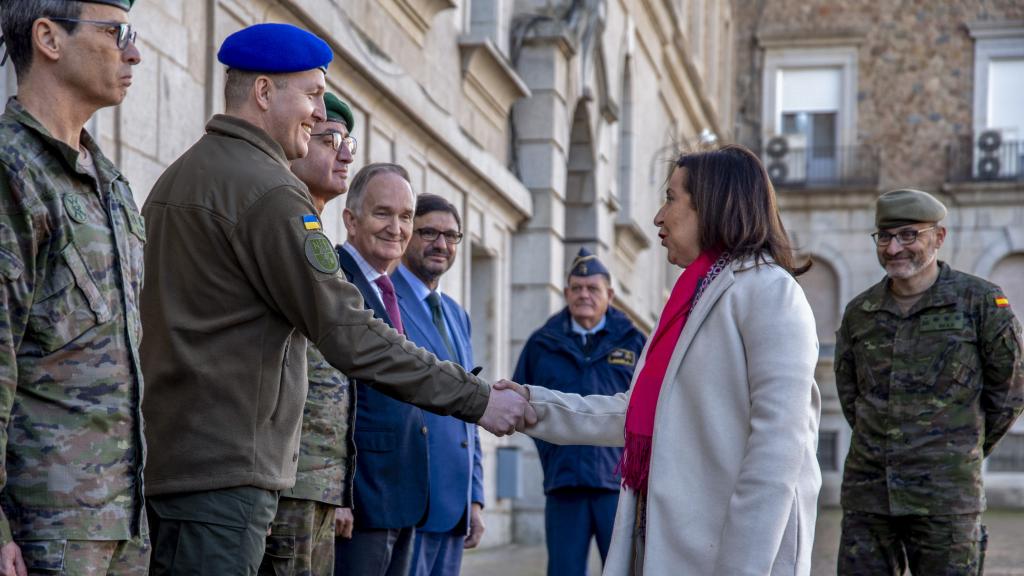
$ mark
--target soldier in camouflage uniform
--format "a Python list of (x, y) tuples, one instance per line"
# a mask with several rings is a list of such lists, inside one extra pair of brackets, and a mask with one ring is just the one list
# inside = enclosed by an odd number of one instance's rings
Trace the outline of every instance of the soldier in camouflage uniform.
[[(336, 522), (338, 535), (352, 537), (352, 489), (355, 449), (353, 436), (354, 392), (346, 376), (329, 364), (314, 346), (307, 345), (307, 361), (309, 386), (303, 413), (298, 467), (295, 486), (282, 492), (260, 569), (259, 576), (329, 576), (333, 574)], [(326, 120), (315, 125), (306, 156), (291, 162), (292, 170), (307, 186), (318, 214), (322, 214), (326, 203), (347, 191), (347, 166), (353, 162), (357, 142), (349, 133), (354, 127), (354, 118), (348, 105), (330, 93), (325, 93)]]
[(98, 109), (119, 104), (126, 94), (133, 66), (141, 60), (126, 16), (133, 0), (86, 0), (79, 2), (44, 0), (2, 0), (2, 28), (5, 46), (17, 73), (19, 90), (0, 118), (0, 463), (0, 574), (146, 574), (150, 548), (142, 492), (142, 472), (145, 455), (140, 408), (142, 385), (138, 349), (141, 334), (138, 300), (142, 284), (144, 226), (126, 179), (100, 150), (83, 125)]
[(875, 238), (879, 260), (888, 276), (848, 304), (837, 338), (835, 370), (840, 404), (853, 432), (840, 498), (844, 511), (838, 566), (839, 575), (875, 576), (902, 573), (907, 566), (915, 576), (980, 574), (985, 536), (979, 519), (985, 505), (981, 465), (1024, 408), (1024, 366), (1020, 325), (1001, 289), (990, 282), (954, 270), (936, 258), (947, 230), (938, 224), (946, 214), (945, 206), (927, 193), (914, 190), (895, 190), (878, 197)]

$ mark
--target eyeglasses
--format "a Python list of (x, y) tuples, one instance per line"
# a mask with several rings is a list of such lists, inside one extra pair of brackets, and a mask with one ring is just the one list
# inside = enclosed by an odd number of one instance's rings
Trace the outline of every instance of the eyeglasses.
[(912, 244), (917, 240), (920, 233), (935, 229), (936, 225), (921, 229), (907, 229), (901, 230), (894, 234), (882, 231), (877, 232), (870, 234), (877, 246), (888, 246), (895, 237), (900, 245), (908, 245)]
[(136, 41), (137, 33), (129, 23), (114, 21), (92, 20), (54, 17), (49, 17), (50, 20), (56, 21), (78, 23), (89, 24), (101, 27), (105, 27), (111, 30), (116, 29), (116, 44), (119, 49), (123, 51), (127, 49), (129, 43), (134, 44)]
[(311, 136), (318, 137), (324, 137), (331, 136), (331, 144), (332, 150), (339, 151), (342, 145), (346, 147), (351, 155), (355, 155), (358, 145), (357, 140), (352, 136), (342, 136), (341, 132), (331, 131), (316, 133), (311, 134)]
[(435, 242), (439, 236), (444, 236), (445, 242), (449, 245), (455, 245), (461, 242), (464, 236), (464, 233), (452, 231), (442, 232), (433, 228), (420, 228), (415, 230), (421, 239), (429, 243)]

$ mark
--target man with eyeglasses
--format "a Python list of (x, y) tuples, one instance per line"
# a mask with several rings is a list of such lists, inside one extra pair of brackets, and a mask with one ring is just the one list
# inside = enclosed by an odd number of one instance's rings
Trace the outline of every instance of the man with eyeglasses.
[[(475, 425), (449, 417), (423, 412), (429, 455), (427, 476), (429, 509), (426, 516), (417, 527), (410, 576), (457, 576), (460, 572), (463, 550), (477, 547), (485, 529), (482, 513), (484, 502), (482, 456), (479, 436)], [(455, 262), (458, 246), (463, 238), (460, 216), (456, 207), (441, 196), (426, 193), (418, 195), (412, 236), (402, 258), (402, 263), (392, 275), (407, 336), (442, 359), (454, 361), (469, 369), (474, 365), (468, 314), (457, 302), (439, 289), (440, 279)]]
[(840, 500), (844, 511), (838, 562), (839, 576), (899, 575), (908, 567), (912, 574), (981, 574), (987, 536), (979, 518), (985, 504), (981, 465), (1024, 409), (1024, 360), (1020, 326), (1003, 291), (994, 284), (953, 269), (936, 258), (948, 231), (940, 223), (947, 213), (944, 205), (926, 192), (902, 188), (879, 196), (876, 207), (875, 251), (887, 276), (848, 303), (837, 338), (835, 357), (836, 386), (843, 412), (853, 431), (845, 467)]
[[(298, 463), (295, 485), (282, 491), (259, 573), (268, 576), (294, 576), (329, 575), (333, 573), (335, 536), (352, 537), (352, 483), (355, 455), (353, 440), (354, 398), (348, 378), (329, 364), (313, 344), (305, 347), (309, 388), (303, 412)], [(325, 205), (348, 190), (348, 172), (356, 151), (356, 139), (350, 134), (354, 127), (354, 116), (349, 106), (335, 95), (327, 91), (324, 95), (326, 120), (314, 124), (306, 156), (291, 161), (291, 170), (307, 187), (318, 216), (323, 213)]]
[(143, 384), (138, 352), (141, 333), (138, 304), (142, 280), (145, 228), (127, 181), (83, 126), (98, 110), (122, 103), (140, 58), (128, 20), (132, 0), (89, 0), (70, 2), (47, 0), (2, 0), (0, 18), (6, 59), (14, 64), (19, 93), (9, 100), (0, 121), (0, 464), (0, 574), (7, 576), (44, 573), (141, 575), (146, 573), (150, 549), (141, 483), (145, 453), (140, 402)]

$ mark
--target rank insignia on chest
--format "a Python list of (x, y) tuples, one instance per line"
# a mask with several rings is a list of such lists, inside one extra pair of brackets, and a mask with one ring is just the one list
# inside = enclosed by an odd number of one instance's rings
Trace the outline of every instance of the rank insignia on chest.
[(614, 365), (618, 365), (631, 366), (635, 365), (635, 353), (630, 350), (620, 348), (612, 351), (608, 356), (608, 363)]
[(963, 329), (965, 322), (964, 315), (961, 311), (954, 313), (937, 313), (924, 315), (921, 317), (920, 328), (921, 332), (940, 331), (959, 330)]
[(994, 302), (996, 306), (1002, 308), (1010, 306), (1007, 298), (1003, 296), (998, 296), (1000, 297), (995, 297)]
[(63, 195), (63, 201), (65, 209), (71, 219), (78, 223), (84, 223), (87, 219), (87, 213), (84, 203), (78, 195), (73, 192), (68, 192)]
[(310, 214), (302, 216), (302, 219), (305, 230), (317, 230), (321, 229), (321, 226), (319, 220), (316, 215)]

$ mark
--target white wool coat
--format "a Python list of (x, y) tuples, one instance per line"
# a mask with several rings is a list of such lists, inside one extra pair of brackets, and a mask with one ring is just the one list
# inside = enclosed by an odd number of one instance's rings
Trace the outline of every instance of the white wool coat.
[[(772, 263), (734, 262), (713, 280), (692, 311), (671, 358), (657, 403), (649, 480), (644, 576), (789, 576), (810, 574), (817, 499), (821, 481), (816, 452), (821, 397), (813, 377), (818, 355), (814, 318), (801, 288), (785, 270)], [(612, 396), (581, 396), (530, 386), (531, 401), (540, 421), (526, 433), (552, 443), (623, 446), (625, 415), (630, 392)], [(610, 548), (605, 565), (604, 576), (631, 576), (632, 545), (636, 508), (635, 492), (622, 488)], [(633, 378), (640, 373), (647, 354), (645, 349)]]

